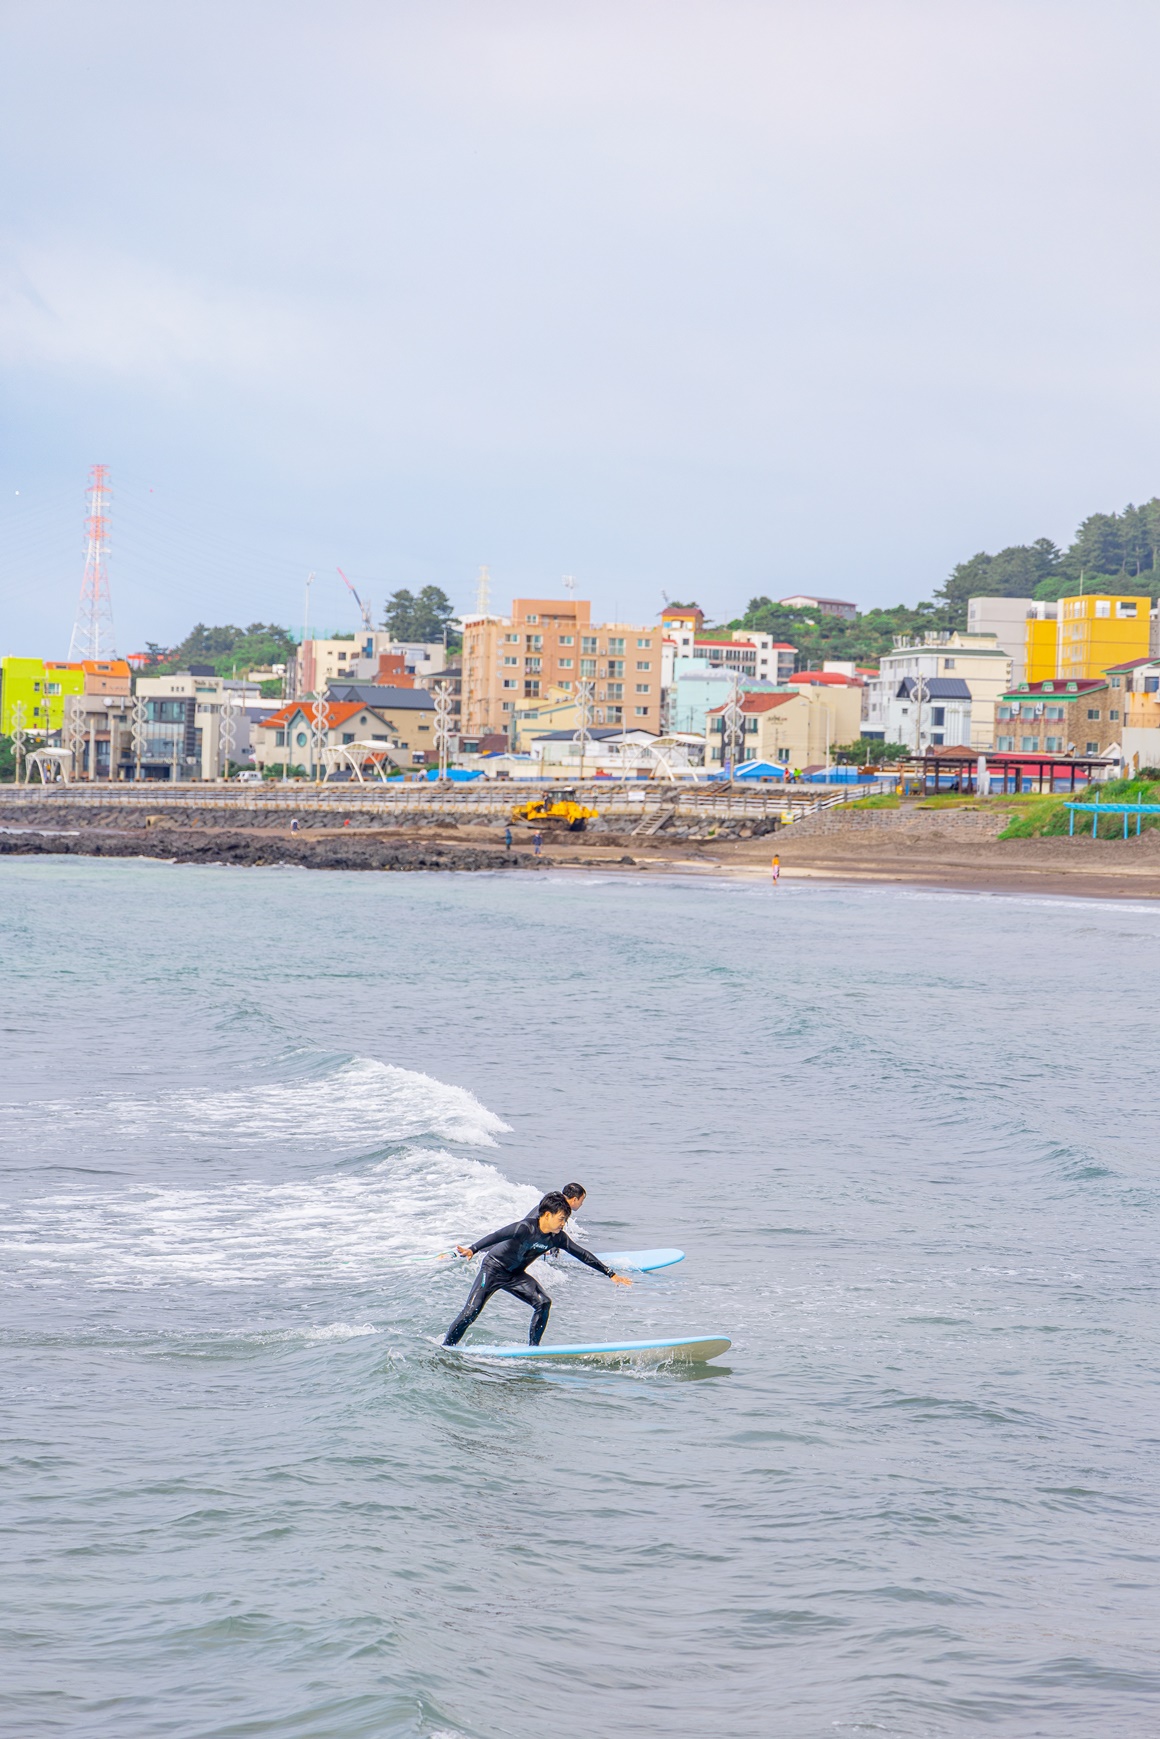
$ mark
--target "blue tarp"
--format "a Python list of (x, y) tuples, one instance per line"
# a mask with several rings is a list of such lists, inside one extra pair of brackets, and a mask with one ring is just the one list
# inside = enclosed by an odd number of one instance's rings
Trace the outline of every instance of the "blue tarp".
[[(483, 776), (482, 769), (472, 769), (450, 768), (445, 776), (450, 780), (456, 782), (468, 782), (473, 781)], [(429, 768), (426, 775), (429, 781), (436, 781), (439, 776), (437, 768)]]

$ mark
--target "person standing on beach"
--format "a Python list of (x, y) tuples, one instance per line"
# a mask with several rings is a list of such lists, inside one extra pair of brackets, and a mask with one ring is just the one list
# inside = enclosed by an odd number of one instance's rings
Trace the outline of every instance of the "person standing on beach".
[(505, 829), (504, 838), (505, 849), (511, 852), (513, 841), (512, 829), (508, 825)]
[(538, 858), (541, 854), (543, 840), (543, 836), (538, 830), (533, 837), (533, 841), (534, 855)]
[(771, 877), (773, 885), (777, 886), (780, 876), (780, 858), (778, 854), (774, 854), (771, 865)]

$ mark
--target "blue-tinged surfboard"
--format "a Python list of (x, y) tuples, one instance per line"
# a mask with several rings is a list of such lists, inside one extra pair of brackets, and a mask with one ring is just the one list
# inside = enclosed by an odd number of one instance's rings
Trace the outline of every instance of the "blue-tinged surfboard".
[(684, 1259), (685, 1253), (677, 1249), (660, 1248), (655, 1250), (607, 1252), (598, 1252), (599, 1259), (607, 1265), (615, 1269), (630, 1269), (642, 1272), (651, 1272), (678, 1263)]
[(602, 1343), (530, 1346), (526, 1344), (498, 1346), (460, 1344), (455, 1350), (471, 1356), (493, 1359), (527, 1359), (532, 1360), (585, 1359), (608, 1363), (633, 1362), (659, 1363), (668, 1361), (703, 1362), (721, 1355), (731, 1347), (731, 1339), (721, 1336), (685, 1336), (679, 1338)]

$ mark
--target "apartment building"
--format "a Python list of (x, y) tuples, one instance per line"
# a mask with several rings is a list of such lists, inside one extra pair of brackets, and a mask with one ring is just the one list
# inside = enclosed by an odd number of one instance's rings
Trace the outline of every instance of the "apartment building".
[[(861, 696), (855, 685), (846, 693), (815, 685), (804, 685), (800, 688), (744, 692), (740, 700), (744, 724), (744, 760), (759, 759), (797, 769), (827, 764), (838, 744), (857, 738)], [(722, 767), (726, 750), (725, 705), (710, 708), (706, 716), (706, 766)]]
[(897, 727), (895, 716), (901, 683), (906, 679), (926, 678), (927, 682), (946, 678), (965, 682), (970, 695), (971, 747), (984, 750), (993, 746), (996, 703), (1011, 685), (1011, 660), (993, 634), (947, 633), (929, 632), (921, 639), (896, 635), (893, 649), (882, 656), (878, 674), (868, 679), (864, 734), (897, 741), (888, 732)]
[(1124, 728), (1122, 696), (1112, 689), (1108, 679), (1052, 679), (1036, 682), (1027, 681), (1002, 696), (997, 707), (996, 750), (1026, 753), (1073, 753), (1081, 755), (1102, 755), (1119, 742)]
[(468, 736), (513, 732), (517, 707), (546, 698), (550, 689), (574, 696), (578, 682), (591, 683), (591, 724), (656, 730), (660, 727), (663, 628), (620, 623), (592, 624), (589, 600), (514, 599), (510, 616), (464, 616), (463, 621), (462, 702), (463, 733)]
[(291, 659), (287, 675), (287, 686), (291, 697), (303, 697), (326, 690), (332, 682), (374, 682), (378, 676), (382, 658), (402, 659), (401, 670), (414, 679), (441, 672), (447, 659), (442, 641), (427, 643), (394, 641), (388, 632), (364, 630), (355, 635), (307, 639), (299, 645)]
[(1109, 666), (1148, 655), (1150, 599), (1137, 595), (1094, 594), (1062, 598), (1059, 605), (1057, 666), (1053, 675), (1063, 680), (1100, 678)]

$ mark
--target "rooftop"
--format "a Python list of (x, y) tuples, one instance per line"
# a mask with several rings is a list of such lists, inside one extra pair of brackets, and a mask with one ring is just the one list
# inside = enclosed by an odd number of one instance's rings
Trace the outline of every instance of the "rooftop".
[(434, 698), (429, 692), (420, 688), (404, 688), (366, 684), (332, 682), (328, 686), (328, 695), (331, 701), (351, 702), (358, 706), (370, 706), (380, 710), (385, 707), (395, 710), (434, 710)]

